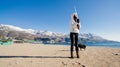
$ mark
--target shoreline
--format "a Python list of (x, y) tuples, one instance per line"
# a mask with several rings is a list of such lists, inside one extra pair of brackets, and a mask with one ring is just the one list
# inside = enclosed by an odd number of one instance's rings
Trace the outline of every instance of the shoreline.
[[(113, 46), (109, 45), (102, 45), (104, 46), (100, 45), (96, 46), (98, 45), (85, 45), (88, 47), (99, 47), (112, 48), (120, 48), (120, 46), (114, 46), (112, 45)], [(45, 45), (49, 45), (58, 46), (56, 45), (65, 46), (69, 46), (71, 45), (59, 44), (43, 44)]]

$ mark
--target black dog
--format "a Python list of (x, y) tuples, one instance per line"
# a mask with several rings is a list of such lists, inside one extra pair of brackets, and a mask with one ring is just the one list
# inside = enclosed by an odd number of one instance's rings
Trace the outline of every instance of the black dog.
[(86, 49), (86, 45), (81, 43), (77, 45), (79, 46), (78, 47), (81, 49), (79, 50), (84, 49), (85, 50)]

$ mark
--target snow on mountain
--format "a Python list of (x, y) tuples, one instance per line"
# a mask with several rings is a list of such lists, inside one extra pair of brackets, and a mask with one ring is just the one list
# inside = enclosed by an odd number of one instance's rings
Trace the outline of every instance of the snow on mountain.
[(105, 39), (95, 34), (91, 34), (91, 33), (86, 34), (84, 33), (85, 34), (80, 34), (79, 38), (80, 36), (80, 38), (91, 39), (96, 40), (94, 39), (98, 40)]
[(23, 29), (19, 27), (11, 25), (0, 24), (0, 30), (9, 31), (22, 31), (27, 33), (34, 34), (34, 31), (36, 30), (30, 29)]
[(66, 34), (64, 33), (59, 33), (48, 31), (43, 31), (30, 29), (24, 29), (16, 26), (10, 25), (0, 24), (0, 30), (7, 31), (19, 31), (32, 34), (36, 35), (40, 35), (53, 36), (64, 36)]
[(65, 33), (59, 33), (48, 31), (35, 31), (35, 33), (34, 31), (35, 35), (40, 36), (42, 35), (43, 36), (56, 37), (57, 36), (58, 37), (62, 37), (66, 35)]
[[(16, 26), (10, 25), (0, 24), (0, 31), (19, 31), (31, 34), (34, 34), (36, 36), (49, 37), (65, 37), (69, 38), (69, 34), (61, 33), (54, 32), (48, 31), (43, 31), (30, 29), (24, 29)], [(90, 34), (80, 34), (79, 38), (80, 37), (81, 38), (95, 40), (105, 40), (103, 38), (97, 35), (89, 33)]]

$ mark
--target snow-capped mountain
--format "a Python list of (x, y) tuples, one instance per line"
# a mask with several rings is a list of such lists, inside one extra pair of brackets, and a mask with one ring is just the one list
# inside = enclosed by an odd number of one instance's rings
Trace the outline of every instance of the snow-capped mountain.
[[(29, 29), (24, 29), (16, 26), (10, 25), (0, 24), (0, 35), (7, 36), (15, 38), (22, 38), (20, 39), (25, 38), (31, 39), (30, 38), (34, 39), (34, 37), (49, 38), (54, 38), (58, 37), (61, 38), (59, 37), (64, 38), (69, 38), (69, 34), (54, 32), (48, 31), (44, 31)], [(102, 41), (107, 40), (97, 35), (89, 33), (90, 34), (80, 34), (80, 36), (79, 37), (84, 39), (85, 40), (92, 40), (97, 41), (95, 40), (99, 41)]]
[(35, 35), (39, 36), (40, 35), (53, 36), (64, 36), (66, 34), (64, 33), (59, 33), (48, 31), (43, 31), (30, 29), (24, 29), (16, 26), (10, 25), (0, 24), (0, 31), (16, 31), (23, 32)]
[(31, 29), (23, 29), (19, 27), (11, 25), (0, 24), (0, 30), (7, 31), (20, 31), (32, 34), (34, 34), (35, 30)]

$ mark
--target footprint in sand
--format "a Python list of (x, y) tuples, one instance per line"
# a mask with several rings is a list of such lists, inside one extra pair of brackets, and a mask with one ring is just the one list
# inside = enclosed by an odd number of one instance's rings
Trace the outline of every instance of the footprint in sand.
[(62, 67), (67, 67), (67, 63), (63, 62), (62, 63)]
[[(72, 67), (85, 67), (85, 65), (81, 65), (81, 63), (79, 62), (72, 62), (70, 63), (62, 62), (61, 61), (62, 65), (61, 67), (68, 67), (66, 66), (70, 67), (68, 66)], [(72, 66), (71, 65), (72, 63)]]
[(16, 61), (15, 64), (19, 64), (20, 63)]
[(76, 67), (82, 67), (82, 66), (80, 62), (76, 62)]

